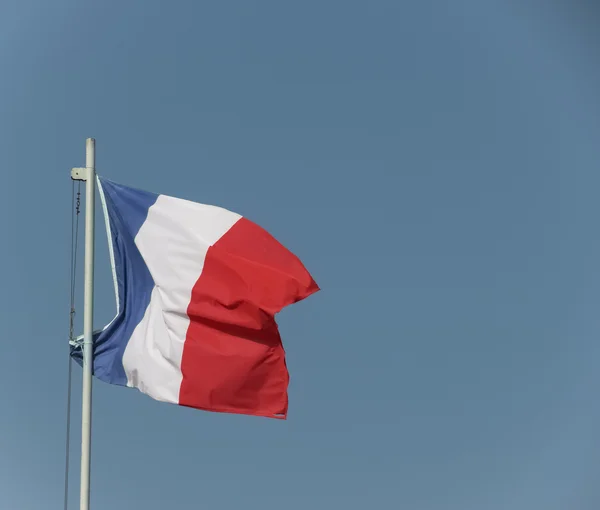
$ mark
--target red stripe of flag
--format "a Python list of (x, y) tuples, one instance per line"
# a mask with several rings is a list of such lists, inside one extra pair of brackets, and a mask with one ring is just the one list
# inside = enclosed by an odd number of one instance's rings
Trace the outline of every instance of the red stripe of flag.
[(202, 273), (194, 287), (187, 312), (190, 320), (184, 347), (181, 365), (183, 376), (179, 398), (179, 404), (205, 410), (282, 418), (286, 418), (288, 403), (287, 392), (289, 377), (285, 361), (285, 353), (274, 316), (284, 307), (301, 300), (318, 291), (318, 286), (298, 258), (263, 229), (243, 217), (213, 246), (208, 250)]

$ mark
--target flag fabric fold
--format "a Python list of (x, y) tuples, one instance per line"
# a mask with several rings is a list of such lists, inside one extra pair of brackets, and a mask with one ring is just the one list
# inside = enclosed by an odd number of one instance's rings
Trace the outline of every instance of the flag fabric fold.
[[(106, 223), (118, 314), (105, 328), (94, 335), (93, 371), (95, 377), (108, 383), (133, 387), (157, 400), (210, 411), (245, 414), (286, 419), (288, 406), (287, 390), (289, 379), (284, 350), (275, 317), (280, 310), (315, 293), (319, 288), (300, 260), (263, 229), (240, 215), (222, 208), (135, 189), (98, 177), (98, 186)], [(71, 348), (72, 357), (80, 363), (82, 358), (80, 342)]]

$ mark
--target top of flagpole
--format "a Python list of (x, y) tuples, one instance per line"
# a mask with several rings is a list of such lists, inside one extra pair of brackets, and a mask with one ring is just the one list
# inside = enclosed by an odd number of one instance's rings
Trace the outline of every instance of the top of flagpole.
[(95, 138), (90, 137), (86, 139), (86, 168), (90, 169), (95, 167)]

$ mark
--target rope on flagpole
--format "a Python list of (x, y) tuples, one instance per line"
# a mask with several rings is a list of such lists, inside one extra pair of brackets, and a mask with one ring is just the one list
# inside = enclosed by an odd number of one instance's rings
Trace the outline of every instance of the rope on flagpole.
[(75, 301), (76, 283), (76, 276), (78, 241), (81, 188), (81, 181), (78, 181), (77, 195), (75, 195), (75, 181), (72, 181), (71, 222), (70, 272), (70, 297), (69, 320), (69, 338), (67, 392), (66, 427), (65, 456), (64, 493), (64, 510), (68, 510), (69, 475), (70, 453), (71, 398), (72, 391), (72, 362), (70, 350), (71, 343), (74, 338)]

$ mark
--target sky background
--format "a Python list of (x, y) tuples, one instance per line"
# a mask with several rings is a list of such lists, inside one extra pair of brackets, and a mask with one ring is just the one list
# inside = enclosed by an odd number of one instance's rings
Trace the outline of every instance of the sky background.
[[(0, 509), (62, 509), (66, 403), (71, 195), (70, 168), (85, 165), (85, 137), (97, 138), (97, 172), (122, 184), (234, 209), (266, 228), (302, 259), (323, 290), (279, 315), (291, 378), (288, 421), (201, 412), (156, 402), (134, 390), (94, 383), (92, 509), (229, 509), (596, 510), (600, 507), (600, 231), (600, 31), (600, 9), (594, 1), (457, 0), (453, 1), (157, 1), (3, 0), (0, 4), (0, 247)], [(95, 327), (110, 321), (115, 307), (103, 222), (98, 218)], [(78, 508), (81, 376), (74, 367), (71, 508)]]

